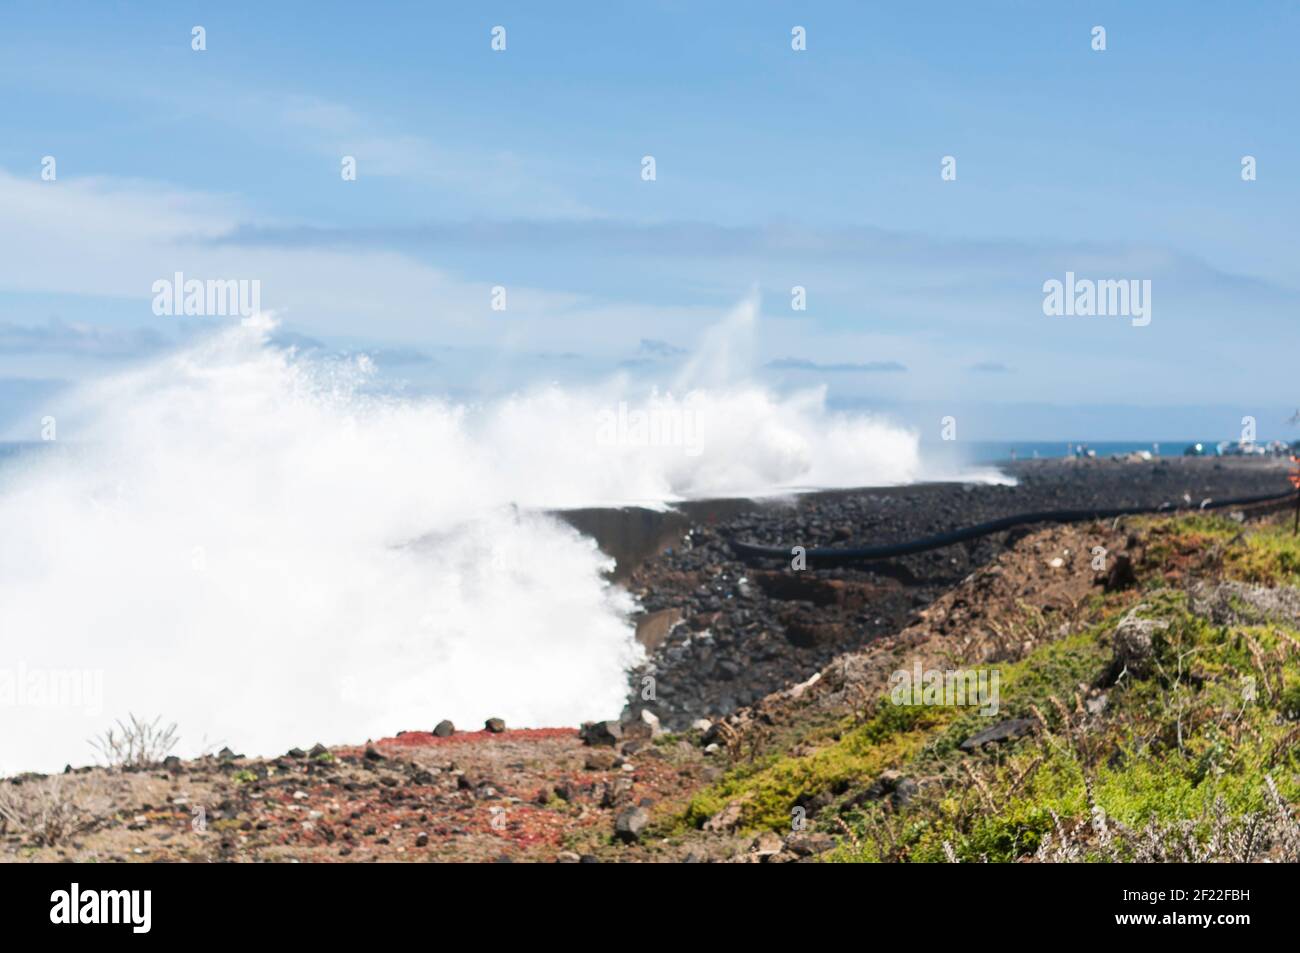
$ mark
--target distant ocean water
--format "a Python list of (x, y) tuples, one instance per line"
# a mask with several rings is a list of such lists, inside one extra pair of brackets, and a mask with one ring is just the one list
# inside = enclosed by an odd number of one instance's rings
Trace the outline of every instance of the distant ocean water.
[[(1181, 456), (1188, 446), (1199, 441), (1185, 439), (1181, 440), (1138, 441), (977, 441), (923, 442), (921, 448), (922, 458), (937, 461), (976, 464), (997, 464), (1016, 460), (1063, 458), (1078, 450), (1080, 446), (1095, 452), (1097, 457), (1108, 457), (1113, 454), (1125, 454), (1144, 450), (1160, 456)], [(1207, 453), (1213, 454), (1216, 441), (1202, 441)]]
[[(1199, 441), (1191, 440), (1163, 440), (1159, 441), (1100, 441), (1096, 442), (1044, 441), (978, 441), (922, 442), (921, 454), (924, 459), (940, 462), (960, 462), (985, 465), (1007, 462), (1011, 460), (1064, 458), (1082, 446), (1093, 451), (1100, 457), (1145, 450), (1161, 456), (1181, 456), (1185, 448)], [(33, 441), (21, 442), (0, 442), (0, 461), (51, 449), (52, 444)], [(1201, 440), (1206, 452), (1212, 455), (1217, 441)]]

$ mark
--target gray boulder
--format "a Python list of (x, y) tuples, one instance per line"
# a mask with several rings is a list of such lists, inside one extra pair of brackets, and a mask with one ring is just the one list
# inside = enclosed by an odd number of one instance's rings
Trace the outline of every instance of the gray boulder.
[(650, 821), (650, 815), (646, 810), (640, 807), (630, 807), (623, 810), (617, 815), (615, 823), (615, 834), (618, 839), (626, 843), (631, 843), (639, 840), (642, 833)]

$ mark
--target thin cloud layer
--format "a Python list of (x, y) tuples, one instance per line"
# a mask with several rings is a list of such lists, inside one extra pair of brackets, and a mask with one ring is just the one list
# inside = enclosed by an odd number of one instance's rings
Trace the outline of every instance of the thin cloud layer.
[(821, 363), (806, 359), (794, 358), (782, 358), (768, 362), (765, 366), (773, 370), (790, 370), (840, 374), (845, 373), (886, 373), (905, 372), (908, 368), (895, 361), (875, 361), (856, 363)]
[(53, 354), (112, 359), (139, 357), (154, 353), (168, 346), (172, 341), (157, 330), (144, 327), (126, 330), (52, 318), (42, 324), (24, 325), (8, 322), (0, 322), (0, 354)]

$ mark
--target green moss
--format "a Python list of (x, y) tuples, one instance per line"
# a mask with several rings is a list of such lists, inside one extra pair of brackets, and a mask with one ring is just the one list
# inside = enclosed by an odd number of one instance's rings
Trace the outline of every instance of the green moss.
[(1276, 524), (1254, 528), (1246, 535), (1244, 547), (1230, 549), (1224, 557), (1224, 572), (1228, 577), (1248, 582), (1272, 586), (1300, 584), (1300, 539), (1287, 528)]
[(1177, 555), (1207, 555), (1213, 552), (1220, 556), (1222, 575), (1226, 578), (1270, 586), (1300, 584), (1300, 536), (1295, 535), (1287, 521), (1242, 525), (1224, 516), (1195, 514), (1169, 519), (1139, 521), (1149, 529), (1146, 542), (1146, 564), (1159, 566), (1169, 562)]
[(1140, 522), (1152, 528), (1157, 532), (1173, 536), (1186, 536), (1193, 535), (1223, 539), (1229, 539), (1242, 532), (1242, 525), (1220, 513), (1194, 513), (1171, 517), (1145, 517)]
[[(1127, 678), (1107, 688), (1105, 713), (1072, 739), (1064, 735), (1052, 696), (1071, 709), (1077, 684), (1095, 684), (1109, 664), (1113, 619), (1038, 649), (1025, 659), (1002, 669), (1002, 709), (998, 717), (1020, 717), (1032, 704), (1048, 721), (1054, 736), (1037, 742), (1027, 738), (978, 756), (968, 756), (956, 746), (988, 721), (968, 711), (939, 728), (903, 769), (906, 774), (957, 777), (942, 796), (917, 801), (900, 816), (881, 803), (841, 815), (859, 844), (844, 843), (828, 858), (833, 861), (897, 860), (939, 862), (946, 860), (945, 843), (964, 861), (1011, 861), (1033, 853), (1060, 817), (1068, 829), (1091, 821), (1085, 775), (1090, 778), (1094, 800), (1107, 817), (1138, 831), (1151, 823), (1193, 822), (1193, 836), (1205, 836), (1216, 802), (1235, 815), (1267, 809), (1264, 775), (1271, 772), (1288, 801), (1300, 794), (1296, 770), (1300, 754), (1288, 738), (1284, 713), (1300, 703), (1300, 665), (1295, 652), (1284, 652), (1280, 627), (1221, 628), (1191, 613), (1184, 593), (1167, 590), (1147, 594), (1134, 616), (1164, 623), (1153, 639), (1158, 670), (1148, 679)], [(983, 792), (955, 770), (964, 759), (979, 772)], [(1245, 678), (1256, 679), (1254, 701), (1243, 689)], [(1254, 667), (1257, 656), (1269, 667), (1268, 679)]]
[(1279, 700), (1279, 710), (1283, 717), (1290, 721), (1300, 720), (1300, 683), (1292, 683), (1284, 689)]
[(790, 831), (794, 807), (824, 792), (841, 793), (853, 786), (865, 786), (887, 768), (900, 763), (919, 750), (931, 733), (953, 715), (950, 710), (896, 705), (886, 702), (879, 705), (874, 716), (863, 724), (846, 730), (839, 739), (801, 756), (771, 757), (732, 770), (723, 779), (692, 798), (679, 820), (686, 827), (699, 827), (733, 801), (739, 803), (741, 810), (740, 828)]

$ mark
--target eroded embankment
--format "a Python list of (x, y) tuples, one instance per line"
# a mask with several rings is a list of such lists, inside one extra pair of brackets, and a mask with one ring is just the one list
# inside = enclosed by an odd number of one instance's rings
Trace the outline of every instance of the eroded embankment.
[[(1200, 504), (1201, 500), (1285, 492), (1284, 466), (1279, 461), (1177, 458), (1138, 463), (1094, 460), (1024, 462), (1015, 467), (1018, 486), (939, 484), (819, 493), (742, 505), (730, 500), (723, 511), (696, 513), (688, 532), (672, 545), (640, 559), (624, 580), (645, 610), (639, 633), (650, 659), (629, 678), (629, 711), (651, 708), (669, 727), (683, 728), (699, 717), (721, 717), (811, 675), (836, 656), (868, 644), (915, 621), (918, 612), (1035, 528), (1025, 527), (933, 551), (889, 560), (794, 574), (790, 561), (740, 560), (728, 543), (734, 538), (809, 547), (901, 542), (1023, 512), (1069, 508)], [(654, 702), (642, 698), (648, 677), (654, 678)]]

